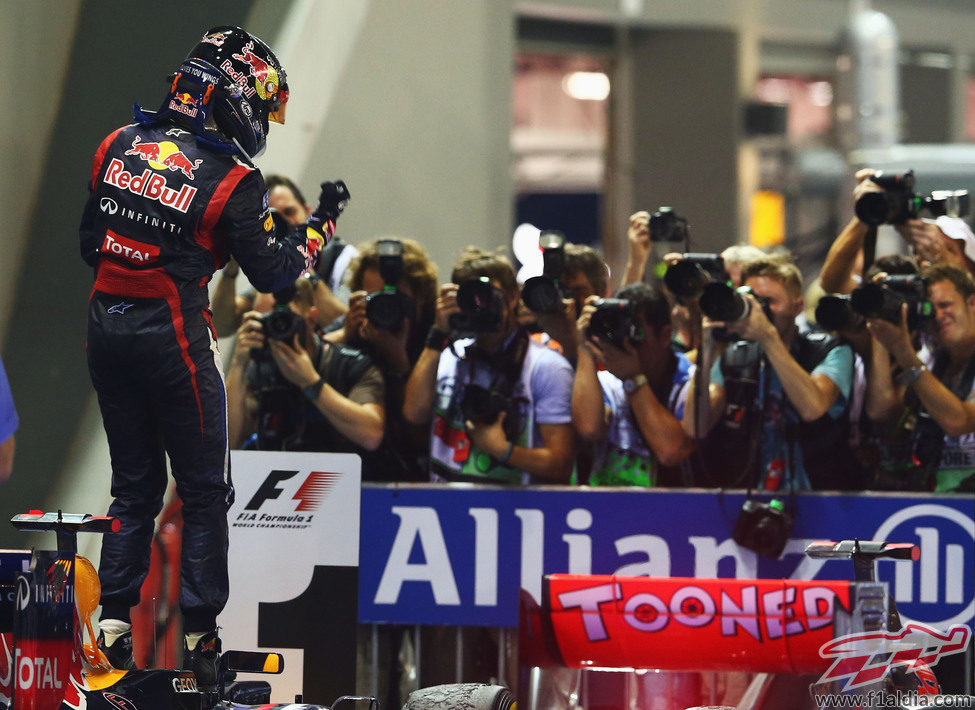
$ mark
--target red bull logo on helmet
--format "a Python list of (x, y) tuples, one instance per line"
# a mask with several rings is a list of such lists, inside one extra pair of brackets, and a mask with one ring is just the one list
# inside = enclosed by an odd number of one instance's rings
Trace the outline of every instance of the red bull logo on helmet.
[(192, 95), (186, 92), (182, 92), (175, 95), (169, 102), (169, 109), (179, 112), (190, 117), (196, 117), (199, 112), (197, 101)]
[(256, 92), (261, 99), (266, 100), (274, 96), (278, 89), (280, 83), (277, 70), (253, 52), (255, 42), (249, 41), (242, 49), (240, 54), (235, 54), (231, 56), (249, 66), (249, 75), (254, 78)]
[[(157, 143), (141, 143), (141, 137), (136, 136), (130, 149), (126, 151), (124, 155), (135, 155), (148, 162), (150, 166), (156, 170), (180, 171), (187, 179), (194, 180), (194, 171), (203, 163), (202, 158), (191, 162), (183, 152), (179, 150), (176, 144), (169, 141), (165, 141)], [(185, 113), (186, 106), (174, 98), (170, 103), (170, 107), (179, 106), (176, 110), (181, 110)], [(187, 115), (195, 115), (197, 108), (192, 108), (193, 114)], [(192, 101), (192, 97), (188, 94), (184, 94)]]
[(248, 98), (253, 98), (256, 92), (254, 87), (249, 86), (248, 77), (244, 73), (237, 71), (230, 59), (228, 58), (221, 63), (220, 68), (229, 76), (233, 79), (243, 93)]
[(218, 33), (206, 34), (201, 39), (201, 43), (209, 43), (219, 47), (223, 45), (227, 37), (227, 33), (221, 32), (216, 32)]

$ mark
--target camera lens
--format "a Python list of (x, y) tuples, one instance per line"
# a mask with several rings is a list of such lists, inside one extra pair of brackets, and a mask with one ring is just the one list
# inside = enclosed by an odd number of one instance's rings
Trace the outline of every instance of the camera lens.
[(827, 294), (820, 299), (815, 310), (816, 323), (825, 330), (832, 331), (851, 328), (857, 322), (858, 317), (851, 307), (851, 296), (845, 295)]
[(302, 321), (300, 316), (286, 307), (281, 308), (277, 307), (262, 317), (262, 323), (266, 337), (275, 340), (289, 341), (302, 330)]
[(528, 308), (535, 312), (554, 312), (559, 310), (562, 304), (561, 297), (558, 287), (554, 280), (544, 276), (537, 276), (529, 279), (524, 283), (522, 290), (522, 298)]
[(878, 225), (886, 223), (893, 213), (892, 196), (884, 192), (869, 192), (862, 195), (855, 203), (855, 213), (861, 221), (869, 225)]
[(398, 292), (376, 292), (366, 297), (366, 317), (373, 326), (385, 330), (394, 332), (399, 331), (407, 314), (406, 307), (404, 303), (405, 295)]
[(484, 276), (464, 281), (459, 286), (457, 292), (457, 303), (462, 312), (450, 315), (450, 326), (453, 331), (477, 334), (495, 332), (499, 331), (504, 318), (506, 307), (505, 295)]
[(611, 343), (619, 348), (623, 348), (633, 329), (633, 323), (632, 319), (633, 307), (631, 302), (624, 299), (604, 298), (598, 304), (591, 317), (587, 335)]
[(726, 283), (714, 281), (705, 285), (702, 291), (699, 302), (701, 310), (708, 318), (714, 321), (729, 322), (735, 322), (748, 315), (749, 311), (749, 302), (739, 293)]
[(853, 290), (851, 297), (851, 303), (853, 310), (867, 318), (881, 318), (896, 323), (900, 321), (901, 315), (901, 306), (905, 301), (900, 295), (888, 288), (878, 283), (867, 283)]
[(669, 291), (679, 298), (692, 299), (700, 295), (706, 283), (710, 282), (710, 277), (699, 264), (686, 260), (682, 260), (669, 267), (664, 275), (664, 282)]

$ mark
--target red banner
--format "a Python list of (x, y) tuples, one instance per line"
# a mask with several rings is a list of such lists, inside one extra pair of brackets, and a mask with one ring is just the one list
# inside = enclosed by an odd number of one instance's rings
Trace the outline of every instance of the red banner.
[(682, 670), (733, 670), (757, 672), (822, 673), (830, 663), (819, 655), (820, 646), (834, 638), (834, 617), (841, 609), (848, 612), (852, 603), (849, 581), (757, 580), (627, 577), (607, 575), (550, 575), (544, 596), (541, 629), (552, 634), (545, 646), (561, 665), (578, 668), (589, 667)]

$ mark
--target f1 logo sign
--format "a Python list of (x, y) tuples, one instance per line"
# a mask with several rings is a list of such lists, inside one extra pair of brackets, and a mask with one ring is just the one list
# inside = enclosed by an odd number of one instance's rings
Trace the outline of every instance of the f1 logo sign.
[[(315, 512), (341, 474), (332, 472), (311, 471), (295, 492), (291, 499), (298, 502), (293, 512)], [(259, 509), (268, 501), (278, 499), (285, 490), (285, 486), (279, 485), (299, 474), (299, 470), (271, 470), (245, 507), (245, 510), (253, 511)]]
[(262, 504), (269, 500), (277, 499), (283, 491), (283, 488), (277, 487), (279, 483), (292, 478), (297, 475), (299, 471), (272, 470), (258, 489), (245, 507), (245, 510), (256, 510), (260, 508)]

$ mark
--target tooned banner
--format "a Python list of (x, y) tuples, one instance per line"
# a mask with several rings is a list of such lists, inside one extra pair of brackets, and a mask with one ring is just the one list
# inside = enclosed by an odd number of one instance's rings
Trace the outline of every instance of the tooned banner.
[(365, 623), (517, 626), (518, 590), (524, 588), (540, 601), (543, 575), (557, 573), (700, 578), (850, 580), (854, 570), (849, 560), (809, 559), (802, 553), (807, 543), (818, 540), (864, 539), (914, 543), (921, 548), (921, 560), (878, 561), (878, 578), (888, 583), (904, 618), (940, 628), (972, 623), (975, 616), (975, 495), (851, 494), (806, 493), (796, 496), (794, 527), (781, 559), (767, 559), (737, 545), (730, 537), (745, 494), (697, 490), (590, 489), (583, 487), (507, 488), (425, 484), (363, 487), (358, 619)]

